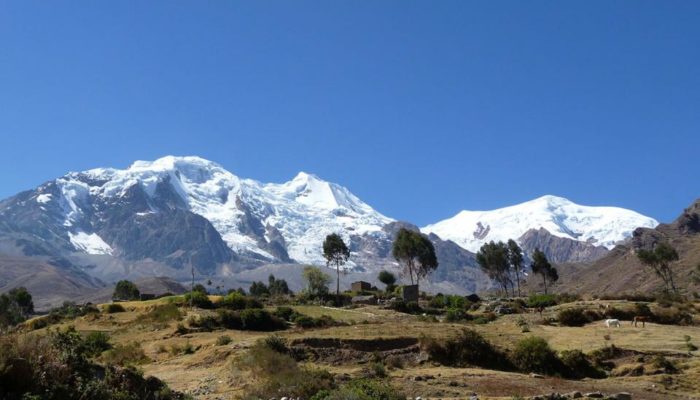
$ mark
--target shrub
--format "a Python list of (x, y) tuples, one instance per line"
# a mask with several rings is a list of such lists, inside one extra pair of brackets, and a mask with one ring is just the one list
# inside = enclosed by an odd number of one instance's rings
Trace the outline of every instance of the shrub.
[(388, 384), (377, 380), (362, 379), (353, 380), (332, 391), (327, 390), (319, 392), (310, 399), (312, 400), (402, 400), (406, 399), (406, 395)]
[(196, 350), (191, 344), (189, 341), (186, 341), (184, 345), (175, 344), (171, 345), (170, 353), (173, 355), (188, 354), (193, 354)]
[(260, 340), (262, 340), (261, 344), (267, 348), (282, 354), (287, 354), (290, 352), (287, 343), (285, 339), (277, 335), (272, 335)]
[(570, 378), (581, 379), (586, 377), (595, 378), (603, 378), (606, 376), (604, 372), (594, 367), (591, 363), (586, 355), (581, 350), (568, 350), (562, 352), (559, 357), (563, 366), (565, 367), (564, 375)]
[(556, 305), (557, 303), (555, 296), (550, 294), (534, 294), (528, 297), (527, 306), (531, 308), (548, 307)]
[(330, 390), (334, 388), (333, 378), (327, 371), (301, 368), (291, 356), (272, 350), (262, 341), (258, 341), (240, 358), (236, 360), (235, 365), (240, 369), (250, 371), (252, 376), (257, 380), (257, 384), (248, 386), (244, 398), (276, 398), (282, 393), (286, 396), (294, 397), (309, 398), (324, 390)]
[(575, 302), (580, 300), (581, 298), (578, 294), (566, 293), (561, 293), (556, 295), (556, 300), (557, 304), (563, 304)]
[(678, 372), (678, 369), (674, 362), (673, 362), (662, 355), (656, 355), (652, 361), (652, 366), (657, 369), (661, 370), (665, 373), (670, 374), (674, 374)]
[(240, 312), (241, 323), (244, 330), (265, 331), (270, 331), (284, 329), (286, 328), (284, 321), (272, 315), (268, 312), (262, 309), (245, 309)]
[(411, 314), (415, 314), (422, 313), (422, 309), (420, 307), (417, 302), (406, 302), (401, 299), (395, 299), (390, 303), (389, 307), (394, 310), (398, 312), (406, 313)]
[(103, 352), (112, 348), (112, 346), (109, 342), (109, 337), (106, 333), (98, 331), (94, 331), (85, 336), (84, 340), (85, 352), (88, 357), (94, 357), (98, 356)]
[(274, 313), (276, 316), (286, 321), (291, 321), (295, 315), (296, 312), (290, 307), (284, 306), (278, 306)]
[(584, 310), (583, 314), (587, 321), (590, 322), (597, 321), (603, 319), (603, 315), (599, 313), (600, 312), (593, 310), (587, 309), (585, 310)]
[(605, 311), (605, 317), (608, 318), (622, 320), (632, 320), (635, 315), (634, 311), (629, 310), (625, 310), (615, 307), (611, 307)]
[(486, 324), (490, 322), (494, 321), (498, 318), (496, 314), (491, 312), (486, 312), (474, 318), (474, 323), (479, 324)]
[(126, 311), (124, 307), (120, 304), (116, 303), (111, 303), (106, 306), (105, 311), (105, 312), (109, 314), (116, 313), (124, 312)]
[(652, 318), (655, 322), (660, 324), (677, 325), (693, 325), (693, 319), (692, 315), (686, 312), (675, 309), (668, 309), (666, 310), (658, 310)]
[(219, 310), (218, 315), (219, 320), (221, 325), (222, 326), (227, 329), (234, 329), (238, 330), (243, 329), (243, 324), (239, 313), (237, 312), (223, 310)]
[(211, 309), (215, 307), (206, 294), (199, 291), (195, 291), (193, 292), (189, 292), (185, 294), (184, 298), (185, 302), (189, 305), (191, 301), (193, 306), (205, 309)]
[(557, 319), (561, 325), (565, 326), (578, 327), (582, 326), (589, 322), (584, 313), (584, 310), (580, 308), (568, 308), (559, 311)]
[(148, 357), (145, 354), (139, 343), (135, 342), (125, 344), (118, 344), (111, 349), (102, 354), (102, 358), (105, 363), (122, 366), (141, 364), (149, 361)]
[(471, 315), (461, 309), (456, 309), (450, 308), (452, 309), (447, 310), (445, 320), (447, 322), (455, 322), (472, 320), (473, 318)]
[(527, 372), (535, 372), (552, 375), (556, 375), (562, 371), (562, 366), (560, 361), (557, 357), (555, 353), (544, 339), (537, 337), (528, 337), (518, 342), (513, 350), (512, 357), (513, 363), (521, 370)]
[(341, 323), (335, 320), (331, 317), (327, 315), (323, 315), (319, 318), (315, 318), (302, 314), (296, 314), (294, 317), (293, 322), (298, 326), (304, 329), (315, 328), (319, 328), (342, 325)]
[(445, 365), (462, 367), (467, 366), (475, 366), (489, 368), (510, 370), (512, 366), (505, 355), (497, 349), (477, 332), (470, 329), (463, 329), (455, 338), (440, 340), (428, 337), (420, 337), (421, 346), (427, 353), (431, 359)]
[(72, 328), (61, 331), (53, 331), (46, 335), (24, 335), (10, 334), (0, 336), (0, 397), (10, 399), (99, 399), (108, 400), (159, 399), (163, 400), (182, 399), (182, 395), (169, 389), (164, 383), (154, 377), (144, 378), (141, 373), (134, 369), (110, 365), (103, 367), (93, 363), (86, 357), (89, 350), (85, 339)]
[(157, 306), (150, 310), (150, 311), (143, 317), (149, 321), (164, 323), (174, 320), (182, 320), (182, 313), (178, 307), (174, 304), (166, 304)]
[(231, 337), (227, 335), (222, 335), (217, 338), (216, 343), (217, 346), (221, 346), (226, 345), (231, 343), (232, 341)]
[(263, 308), (263, 305), (260, 301), (253, 297), (243, 295), (243, 294), (234, 291), (226, 295), (223, 299), (218, 305), (222, 307), (234, 310), (242, 310), (248, 308)]
[(444, 308), (447, 306), (447, 300), (445, 296), (443, 294), (439, 293), (431, 299), (430, 298), (429, 305), (430, 307), (439, 309)]
[(200, 330), (210, 332), (217, 329), (221, 327), (221, 320), (215, 316), (211, 315), (204, 315), (197, 317), (190, 317), (188, 320), (189, 325), (192, 327), (199, 328)]

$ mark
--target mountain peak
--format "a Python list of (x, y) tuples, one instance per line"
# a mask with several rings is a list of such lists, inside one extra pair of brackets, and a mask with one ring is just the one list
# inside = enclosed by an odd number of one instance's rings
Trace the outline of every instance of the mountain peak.
[(196, 156), (177, 156), (169, 155), (157, 159), (153, 161), (144, 161), (142, 160), (136, 161), (127, 169), (131, 171), (148, 170), (156, 170), (160, 171), (169, 170), (173, 170), (181, 168), (190, 168), (194, 167), (205, 168), (221, 168), (220, 165), (212, 161)]
[(565, 198), (551, 195), (547, 195), (515, 205), (487, 211), (462, 211), (453, 217), (422, 228), (425, 233), (434, 233), (444, 239), (451, 239), (467, 250), (476, 251), (487, 241), (505, 241), (509, 239), (517, 239), (530, 229), (546, 228), (553, 236), (587, 242), (612, 248), (618, 242), (630, 236), (636, 227), (652, 227), (659, 225), (657, 221), (630, 210), (614, 207), (596, 207), (579, 205)]

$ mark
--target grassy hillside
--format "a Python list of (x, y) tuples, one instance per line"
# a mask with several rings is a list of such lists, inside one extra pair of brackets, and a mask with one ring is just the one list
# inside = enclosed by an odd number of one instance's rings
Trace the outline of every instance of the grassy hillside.
[[(261, 350), (261, 341), (274, 336), (296, 361), (288, 356), (276, 356), (273, 376), (303, 376), (313, 382), (322, 381), (319, 371), (327, 371), (337, 391), (367, 379), (413, 397), (449, 399), (467, 398), (476, 392), (481, 399), (573, 392), (631, 393), (633, 398), (658, 399), (698, 397), (700, 393), (700, 354), (697, 350), (689, 351), (688, 343), (700, 344), (700, 330), (697, 326), (648, 323), (643, 329), (623, 320), (621, 328), (606, 328), (603, 309), (632, 313), (639, 307), (630, 302), (578, 301), (547, 308), (541, 316), (522, 307), (522, 302), (509, 302), (515, 314), (495, 316), (489, 312), (495, 304), (487, 302), (463, 305), (465, 318), (451, 322), (447, 308), (434, 308), (436, 301), (421, 300), (422, 312), (408, 314), (377, 306), (338, 308), (292, 302), (283, 306), (313, 319), (325, 319), (333, 323), (322, 327), (303, 328), (296, 322), (287, 323), (286, 329), (264, 332), (205, 325), (228, 311), (186, 307), (182, 295), (148, 301), (119, 303), (124, 312), (107, 304), (98, 306), (99, 311), (44, 327), (35, 319), (25, 323), (26, 335), (42, 335), (71, 326), (85, 334), (98, 331), (106, 333), (113, 348), (96, 357), (98, 363), (134, 364), (147, 375), (156, 376), (175, 390), (187, 393), (198, 399), (222, 399), (247, 398), (268, 383), (263, 366), (271, 354)], [(567, 350), (581, 350), (590, 361), (606, 372), (598, 379), (574, 379), (566, 376), (565, 367), (552, 375), (539, 372), (535, 375), (519, 366), (485, 367), (477, 361), (453, 360), (454, 365), (436, 358), (433, 346), (473, 346), (472, 342), (460, 342), (465, 327), (480, 335), (506, 360), (515, 359), (520, 341), (526, 338), (541, 337), (562, 358)], [(649, 309), (655, 316), (684, 311), (697, 323), (700, 304), (687, 303), (661, 306), (650, 302)], [(559, 312), (565, 309), (587, 310), (594, 320), (577, 327), (564, 326), (558, 322)], [(269, 303), (264, 307), (272, 314), (279, 313), (278, 306)], [(260, 364), (252, 370), (247, 362), (252, 356)], [(210, 301), (221, 304), (221, 296), (209, 296)], [(451, 353), (460, 354), (460, 347), (453, 347)]]

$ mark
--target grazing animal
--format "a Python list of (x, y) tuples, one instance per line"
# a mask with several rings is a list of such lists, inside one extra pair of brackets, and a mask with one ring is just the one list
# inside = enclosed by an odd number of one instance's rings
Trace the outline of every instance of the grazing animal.
[(613, 327), (620, 327), (620, 321), (617, 319), (607, 319), (605, 322), (605, 323), (608, 328)]
[(649, 321), (649, 317), (647, 316), (635, 316), (633, 320), (633, 324), (636, 328), (639, 321), (640, 322), (642, 323), (642, 327), (645, 327), (645, 322)]

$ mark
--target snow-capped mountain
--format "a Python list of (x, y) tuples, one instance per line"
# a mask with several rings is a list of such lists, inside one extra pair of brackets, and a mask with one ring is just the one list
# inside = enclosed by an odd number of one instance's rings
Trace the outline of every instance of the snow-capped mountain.
[(125, 169), (100, 168), (66, 175), (39, 188), (29, 201), (33, 201), (42, 209), (58, 208), (57, 216), (75, 250), (93, 254), (114, 254), (114, 241), (104, 237), (104, 218), (94, 212), (102, 206), (128, 198), (136, 190), (143, 195), (142, 203), (134, 210), (133, 217), (143, 220), (162, 212), (164, 208), (179, 208), (203, 217), (212, 225), (229, 248), (236, 253), (267, 261), (291, 261), (322, 264), (321, 244), (328, 233), (339, 232), (349, 241), (351, 235), (370, 235), (380, 232), (385, 225), (393, 220), (382, 215), (360, 200), (344, 187), (324, 181), (313, 175), (302, 172), (288, 182), (264, 184), (254, 180), (239, 178), (215, 163), (198, 157), (179, 157), (167, 156), (152, 162), (138, 161)]
[(632, 232), (639, 227), (653, 228), (658, 225), (658, 221), (630, 210), (614, 207), (595, 207), (578, 205), (564, 198), (553, 196), (544, 196), (524, 203), (489, 211), (462, 211), (453, 217), (421, 228), (423, 233), (433, 233), (446, 240), (452, 240), (464, 249), (475, 252), (485, 243), (491, 241), (506, 241), (510, 239), (518, 239), (530, 230), (543, 228), (554, 236), (606, 247), (610, 250), (617, 243), (631, 236)]
[[(343, 187), (303, 172), (286, 183), (264, 183), (236, 176), (216, 163), (197, 157), (166, 157), (153, 161), (137, 161), (126, 169), (100, 168), (70, 173), (0, 202), (0, 255), (31, 258), (72, 273), (78, 272), (103, 281), (159, 276), (168, 276), (182, 281), (191, 279), (190, 266), (194, 267), (200, 277), (210, 277), (229, 287), (250, 284), (246, 279), (274, 270), (277, 277), (289, 270), (287, 278), (299, 280), (298, 267), (289, 264), (325, 264), (322, 254), (322, 242), (329, 233), (341, 233), (352, 252), (347, 266), (355, 278), (375, 282), (378, 270), (386, 269), (398, 272), (398, 265), (391, 255), (391, 245), (399, 228), (419, 229), (413, 225), (395, 220), (378, 212)], [(608, 252), (604, 249), (629, 236), (634, 228), (656, 226), (656, 221), (631, 211), (617, 208), (579, 206), (565, 199), (547, 196), (526, 203), (489, 212), (463, 212), (451, 219), (423, 228), (435, 246), (440, 266), (427, 283), (437, 292), (472, 292), (489, 288), (491, 283), (475, 262), (474, 252), (487, 240), (517, 239), (528, 253), (538, 246), (555, 262), (590, 261)]]

